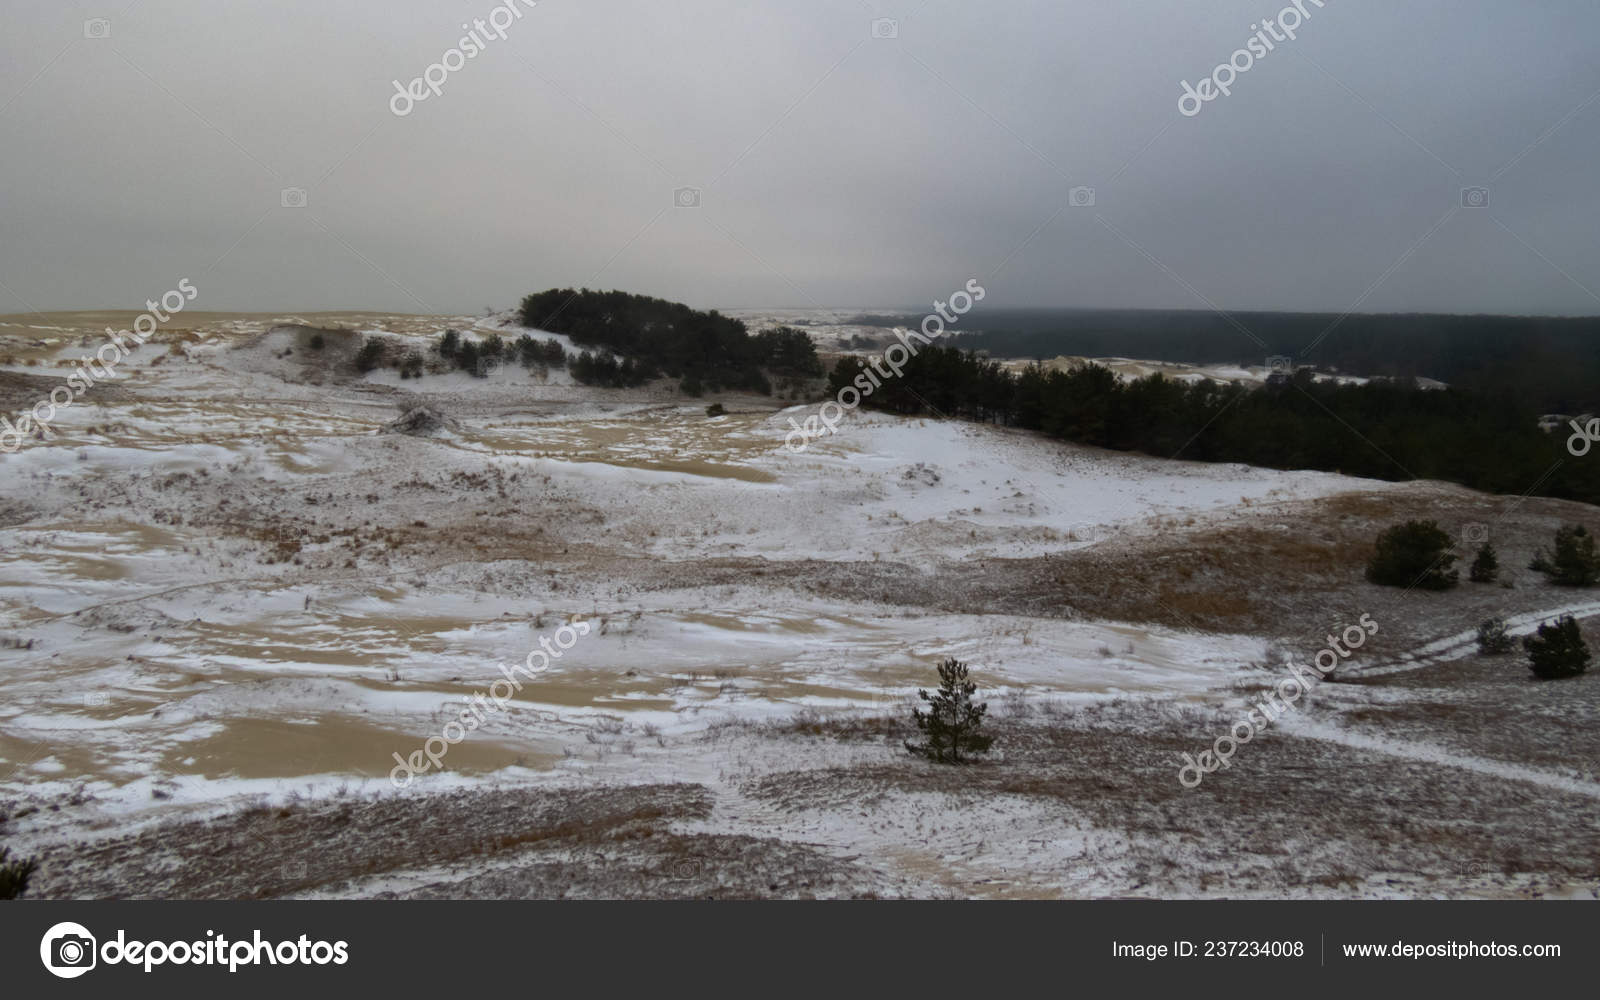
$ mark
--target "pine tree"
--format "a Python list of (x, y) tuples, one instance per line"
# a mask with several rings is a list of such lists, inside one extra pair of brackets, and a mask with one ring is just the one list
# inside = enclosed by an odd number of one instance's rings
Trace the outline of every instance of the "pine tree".
[(1560, 527), (1556, 532), (1553, 554), (1540, 549), (1530, 564), (1529, 568), (1547, 575), (1554, 583), (1567, 586), (1591, 586), (1600, 581), (1600, 556), (1596, 553), (1594, 536), (1582, 525), (1571, 524)]
[(1457, 557), (1447, 551), (1452, 543), (1449, 535), (1430, 520), (1408, 522), (1390, 527), (1380, 534), (1366, 570), (1366, 577), (1371, 582), (1390, 586), (1417, 587), (1428, 590), (1444, 590), (1456, 586), (1459, 574), (1451, 567)]
[(978, 686), (969, 679), (967, 664), (950, 657), (939, 665), (940, 688), (931, 696), (927, 690), (919, 690), (919, 697), (928, 704), (929, 711), (913, 710), (913, 721), (926, 739), (922, 745), (905, 744), (909, 751), (939, 762), (962, 763), (962, 750), (972, 754), (982, 754), (992, 745), (993, 737), (979, 732), (988, 704), (974, 704), (972, 698)]
[(1590, 656), (1575, 620), (1570, 616), (1563, 616), (1553, 623), (1539, 624), (1537, 634), (1524, 637), (1523, 645), (1528, 655), (1532, 672), (1540, 679), (1550, 680), (1578, 676), (1586, 671)]
[(355, 363), (357, 370), (364, 373), (371, 371), (379, 365), (383, 357), (383, 346), (381, 342), (375, 339), (367, 339), (363, 343), (356, 356)]
[(1479, 583), (1493, 583), (1498, 573), (1498, 561), (1492, 545), (1486, 542), (1478, 551), (1469, 571), (1469, 577), (1472, 582)]

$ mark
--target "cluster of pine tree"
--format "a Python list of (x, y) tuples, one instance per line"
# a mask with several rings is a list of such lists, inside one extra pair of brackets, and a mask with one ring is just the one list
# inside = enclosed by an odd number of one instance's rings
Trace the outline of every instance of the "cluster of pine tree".
[[(1561, 437), (1539, 431), (1536, 413), (1503, 396), (1453, 389), (1424, 390), (1407, 380), (1375, 380), (1361, 385), (1316, 381), (1309, 372), (1275, 377), (1265, 387), (1179, 382), (1159, 375), (1123, 382), (1103, 366), (1085, 365), (1066, 372), (1032, 365), (1017, 375), (976, 353), (936, 346), (924, 347), (902, 367), (903, 376), (885, 380), (861, 405), (902, 413), (956, 417), (1040, 430), (1054, 437), (1090, 445), (1200, 461), (1238, 462), (1281, 469), (1317, 469), (1386, 480), (1441, 479), (1496, 493), (1535, 494), (1600, 503), (1600, 462), (1571, 462)], [(842, 358), (830, 376), (830, 394), (853, 382), (867, 364), (860, 357)]]
[[(1600, 409), (1600, 317), (1487, 316), (1408, 314), (1220, 313), (1179, 310), (997, 310), (986, 307), (983, 331), (960, 335), (956, 345), (1002, 357), (1027, 358), (1123, 356), (1203, 364), (1228, 363), (1262, 364), (1265, 354), (1293, 355), (1299, 361), (1339, 371), (1375, 376), (1436, 378), (1458, 388), (1511, 393), (1536, 413), (1553, 412), (1576, 414)], [(1249, 346), (1237, 327), (1244, 325), (1264, 345), (1241, 358), (1241, 349)], [(916, 319), (901, 316), (857, 318), (887, 325), (907, 325)]]
[(1564, 586), (1588, 587), (1600, 582), (1600, 555), (1596, 551), (1594, 535), (1582, 524), (1568, 524), (1557, 530), (1552, 551), (1540, 550), (1530, 563), (1529, 569), (1545, 574), (1553, 583)]
[(524, 326), (567, 335), (579, 346), (595, 348), (588, 362), (572, 364), (572, 375), (581, 382), (628, 386), (662, 375), (680, 379), (681, 387), (693, 394), (727, 388), (771, 393), (767, 373), (786, 377), (822, 375), (822, 370), (810, 338), (803, 331), (785, 327), (751, 336), (743, 322), (713, 311), (701, 312), (679, 303), (617, 291), (552, 289), (525, 297), (519, 315)]
[[(386, 366), (396, 368), (403, 379), (421, 376), (425, 362), (421, 354), (413, 350), (407, 350), (403, 342), (393, 337), (379, 335), (364, 338), (353, 360), (356, 370), (364, 374)], [(326, 348), (326, 338), (319, 332), (311, 338), (311, 349), (320, 351)]]
[[(477, 378), (487, 377), (492, 370), (505, 364), (520, 363), (526, 368), (543, 367), (564, 367), (567, 363), (567, 357), (559, 341), (549, 338), (541, 342), (524, 333), (514, 341), (507, 341), (496, 333), (478, 341), (462, 339), (458, 330), (449, 329), (441, 336), (437, 349), (441, 359), (457, 370), (465, 371)], [(420, 364), (415, 374), (420, 375)]]
[(628, 387), (640, 385), (649, 380), (654, 374), (648, 367), (629, 358), (619, 359), (606, 352), (596, 353), (582, 351), (568, 366), (574, 379), (581, 383), (611, 387)]

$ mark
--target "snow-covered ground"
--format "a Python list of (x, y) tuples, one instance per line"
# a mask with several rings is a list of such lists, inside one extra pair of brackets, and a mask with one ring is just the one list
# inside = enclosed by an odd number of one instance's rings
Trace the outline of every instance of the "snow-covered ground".
[[(191, 314), (55, 418), (52, 436), (0, 457), (0, 802), (28, 812), (5, 835), (23, 846), (135, 831), (160, 818), (211, 814), (245, 802), (353, 788), (391, 796), (390, 771), (564, 625), (584, 620), (590, 631), (447, 752), (447, 771), (423, 776), (404, 793), (594, 781), (701, 783), (727, 791), (709, 817), (690, 825), (864, 852), (928, 890), (1031, 867), (1058, 872), (1035, 890), (1117, 892), (1125, 871), (1087, 884), (1068, 861), (1149, 835), (1151, 831), (1059, 827), (1059, 806), (1020, 791), (997, 793), (982, 837), (991, 859), (920, 854), (921, 817), (945, 792), (916, 792), (871, 819), (828, 810), (797, 820), (749, 787), (794, 764), (851, 770), (903, 749), (782, 737), (793, 718), (898, 717), (944, 656), (971, 661), (989, 696), (1021, 720), (1035, 709), (1091, 713), (1132, 699), (1157, 706), (1132, 717), (1146, 740), (1184, 724), (1186, 747), (1209, 730), (1173, 712), (1224, 705), (1274, 657), (1273, 640), (1320, 626), (1311, 614), (1270, 634), (1097, 616), (1069, 568), (1047, 612), (926, 599), (946, 575), (1001, 590), (1046, 560), (1201, 548), (1228, 534), (1302, 522), (1334, 502), (1467, 504), (1466, 490), (1110, 454), (985, 426), (857, 413), (801, 455), (783, 448), (790, 424), (810, 407), (729, 395), (723, 417), (663, 386), (628, 392), (577, 387), (562, 370), (503, 369), (487, 379), (440, 373), (403, 381), (389, 368), (360, 377), (336, 364), (334, 345), (309, 349), (306, 327), (340, 327), (426, 349), (448, 326), (474, 337), (518, 333), (509, 317), (237, 316)], [(103, 313), (0, 325), (9, 412), (101, 339)], [(1461, 655), (1467, 621), (1420, 629), (1434, 644), (1392, 649), (1374, 671)], [(382, 431), (416, 404), (447, 414), (452, 427), (423, 437)], [(1519, 593), (1524, 627), (1550, 602)]]

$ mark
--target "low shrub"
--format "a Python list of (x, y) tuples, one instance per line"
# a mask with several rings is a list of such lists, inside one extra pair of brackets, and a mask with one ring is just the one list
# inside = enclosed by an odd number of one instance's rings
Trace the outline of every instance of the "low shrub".
[(31, 876), (38, 870), (38, 862), (36, 858), (21, 858), (11, 859), (10, 848), (0, 848), (0, 900), (18, 899), (26, 892)]
[(1511, 652), (1514, 647), (1513, 639), (1508, 635), (1505, 622), (1502, 618), (1494, 617), (1486, 620), (1479, 625), (1477, 631), (1477, 643), (1480, 653), (1487, 655), (1499, 655)]

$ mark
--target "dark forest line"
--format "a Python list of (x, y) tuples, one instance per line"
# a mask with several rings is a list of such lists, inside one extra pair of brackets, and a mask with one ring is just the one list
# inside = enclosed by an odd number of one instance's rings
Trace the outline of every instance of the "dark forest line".
[[(1498, 494), (1533, 494), (1600, 504), (1600, 450), (1592, 462), (1567, 453), (1565, 430), (1547, 434), (1537, 428), (1536, 413), (1509, 392), (1419, 388), (1408, 380), (1376, 380), (1363, 385), (1317, 381), (1309, 371), (1271, 378), (1266, 386), (1180, 382), (1158, 375), (1124, 382), (1103, 366), (1087, 365), (1063, 372), (1034, 365), (1017, 374), (971, 351), (935, 346), (921, 350), (900, 368), (904, 373), (862, 396), (861, 405), (902, 414), (960, 418), (1036, 430), (1061, 440), (1166, 458), (1328, 471), (1384, 480), (1439, 479)], [(864, 358), (842, 357), (829, 377), (831, 393), (860, 383), (868, 367)]]
[[(1167, 310), (1040, 310), (988, 310), (970, 320), (983, 328), (957, 337), (955, 345), (1001, 358), (1048, 359), (1059, 356), (1126, 357), (1196, 364), (1265, 364), (1268, 355), (1281, 355), (1322, 370), (1370, 376), (1434, 378), (1460, 388), (1490, 392), (1506, 391), (1539, 412), (1573, 414), (1600, 410), (1600, 317), (1531, 317), (1486, 315), (1239, 312), (1226, 316), (1212, 312)], [(916, 316), (862, 316), (852, 322), (883, 326), (915, 326)]]

